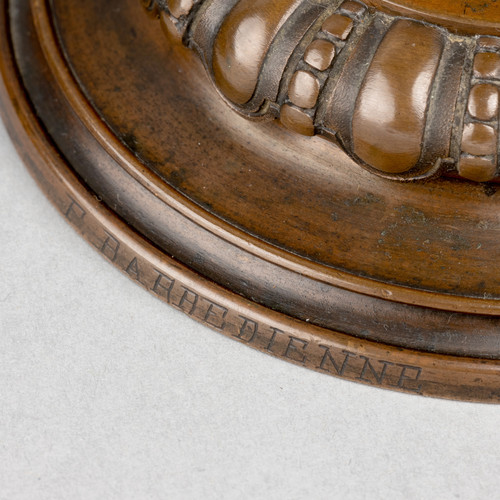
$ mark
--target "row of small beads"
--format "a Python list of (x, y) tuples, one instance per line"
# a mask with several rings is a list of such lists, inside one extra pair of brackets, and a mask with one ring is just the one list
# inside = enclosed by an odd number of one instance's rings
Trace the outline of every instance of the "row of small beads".
[(319, 95), (328, 77), (328, 72), (336, 56), (345, 45), (347, 39), (354, 28), (355, 24), (366, 11), (366, 6), (350, 0), (343, 3), (340, 8), (323, 22), (321, 29), (315, 38), (307, 48), (297, 70), (291, 79), (288, 90), (288, 97), (281, 108), (280, 117), (281, 123), (287, 128), (304, 135), (311, 136), (315, 134), (314, 118)]
[(462, 177), (479, 182), (489, 181), (497, 176), (498, 150), (498, 130), (500, 83), (500, 38), (492, 37), (482, 37), (478, 39), (477, 52), (474, 59), (472, 83), (469, 95), (461, 146), (462, 151), (458, 166), (458, 172)]

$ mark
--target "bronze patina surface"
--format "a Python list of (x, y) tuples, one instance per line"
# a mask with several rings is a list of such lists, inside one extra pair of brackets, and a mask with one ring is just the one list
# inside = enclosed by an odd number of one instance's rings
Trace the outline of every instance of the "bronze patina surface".
[[(500, 40), (482, 28), (486, 18), (465, 17), (478, 34), (425, 19), (405, 17), (404, 11), (352, 1), (232, 0), (179, 1), (99, 0), (5, 0), (1, 1), (0, 57), (2, 111), (13, 138), (36, 179), (69, 222), (106, 258), (155, 295), (212, 328), (270, 354), (330, 374), (376, 386), (427, 395), (486, 402), (500, 402), (500, 303), (498, 167), (498, 130), (500, 79)], [(433, 2), (421, 3), (420, 12), (435, 10)], [(453, 11), (441, 10), (449, 19)]]
[(368, 4), (386, 11), (408, 16), (445, 26), (456, 32), (465, 32), (473, 35), (478, 33), (496, 35), (500, 35), (500, 6), (496, 0), (367, 0)]

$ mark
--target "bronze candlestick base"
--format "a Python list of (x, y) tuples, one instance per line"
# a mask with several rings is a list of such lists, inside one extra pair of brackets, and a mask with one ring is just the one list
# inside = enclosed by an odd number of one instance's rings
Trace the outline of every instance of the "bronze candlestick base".
[(86, 0), (2, 0), (0, 14), (0, 90), (2, 114), (30, 171), (63, 215), (103, 256), (156, 296), (206, 325), (252, 347), (321, 372), (376, 386), (417, 394), (484, 402), (500, 402), (500, 232), (498, 182), (500, 67), (500, 9), (483, 1), (483, 12), (455, 9), (457, 2), (407, 1), (203, 0)]

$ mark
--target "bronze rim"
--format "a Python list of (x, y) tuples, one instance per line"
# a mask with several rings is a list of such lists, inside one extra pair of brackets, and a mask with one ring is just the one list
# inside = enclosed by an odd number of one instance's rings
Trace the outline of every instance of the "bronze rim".
[(74, 228), (109, 261), (156, 296), (209, 327), (250, 346), (275, 356), (315, 370), (366, 384), (412, 393), (473, 401), (498, 402), (500, 398), (500, 361), (424, 353), (360, 339), (345, 334), (315, 326), (263, 307), (225, 289), (207, 279), (160, 251), (145, 238), (133, 230), (116, 215), (101, 203), (61, 157), (31, 108), (25, 88), (20, 80), (12, 50), (7, 11), (7, 1), (3, 0), (1, 12), (0, 65), (2, 77), (1, 97), (3, 114), (15, 142), (32, 174), (50, 199)]
[(453, 311), (496, 316), (500, 311), (500, 301), (494, 299), (469, 297), (433, 292), (385, 283), (348, 273), (341, 270), (332, 270), (288, 252), (282, 250), (244, 232), (209, 213), (164, 183), (153, 173), (142, 169), (133, 154), (118, 140), (102, 121), (84, 96), (67, 66), (56, 41), (45, 0), (32, 0), (35, 24), (42, 48), (49, 64), (66, 98), (78, 113), (80, 118), (105, 150), (118, 161), (125, 170), (157, 197), (173, 208), (219, 237), (267, 261), (289, 269), (294, 272), (331, 285), (355, 292), (396, 302)]

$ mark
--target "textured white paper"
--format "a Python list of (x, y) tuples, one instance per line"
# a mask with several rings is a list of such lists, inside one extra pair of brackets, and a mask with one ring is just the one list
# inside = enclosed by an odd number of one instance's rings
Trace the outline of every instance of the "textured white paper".
[(153, 499), (176, 498), (231, 499), (466, 498), (500, 498), (500, 407), (427, 399), (367, 387), (308, 371), (252, 350), (203, 327), (154, 298), (115, 269), (71, 229), (41, 193), (25, 169), (0, 124), (0, 217), (0, 499)]

